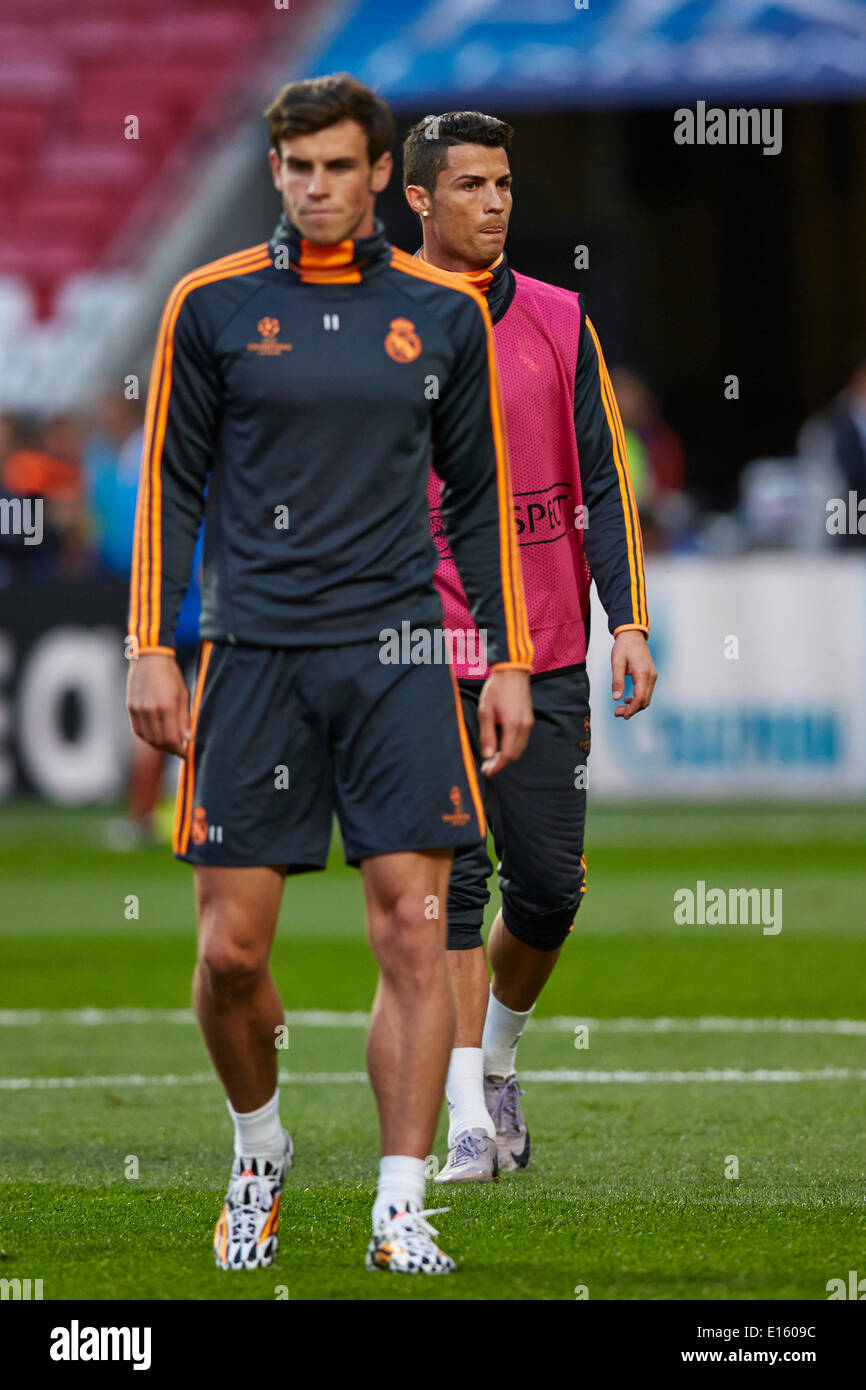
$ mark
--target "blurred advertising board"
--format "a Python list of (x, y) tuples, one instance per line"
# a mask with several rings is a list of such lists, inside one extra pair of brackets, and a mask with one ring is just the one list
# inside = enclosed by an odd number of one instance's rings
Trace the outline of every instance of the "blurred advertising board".
[(627, 722), (613, 717), (606, 617), (593, 590), (589, 667), (593, 715), (589, 784), (591, 795), (693, 798), (856, 796), (866, 793), (866, 734), (861, 706), (866, 670), (866, 563), (856, 557), (822, 557), (788, 554), (747, 556), (711, 561), (691, 556), (647, 561), (647, 587), (651, 625), (650, 642), (659, 677), (651, 707)]

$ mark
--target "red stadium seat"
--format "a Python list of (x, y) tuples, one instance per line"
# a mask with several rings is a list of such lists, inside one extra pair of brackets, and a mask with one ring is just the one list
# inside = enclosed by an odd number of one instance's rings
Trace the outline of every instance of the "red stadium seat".
[(5, 141), (4, 147), (0, 147), (0, 195), (10, 208), (14, 200), (27, 180), (31, 172), (30, 165), (27, 155), (19, 152), (13, 152), (14, 147), (5, 148)]
[(137, 148), (150, 160), (159, 161), (167, 150), (177, 139), (177, 125), (160, 100), (134, 101), (129, 110), (120, 102), (107, 98), (101, 88), (95, 87), (87, 92), (80, 106), (76, 130), (78, 139), (83, 143), (97, 142), (103, 144), (109, 140), (126, 139), (126, 116), (135, 115), (138, 121), (138, 140), (127, 142)]
[[(206, 97), (223, 83), (225, 69), (221, 64), (186, 63), (170, 62), (157, 67), (134, 65), (125, 60), (123, 64), (114, 64), (109, 67), (96, 66), (83, 68), (83, 85), (88, 92), (99, 92), (99, 102), (108, 110), (113, 106), (119, 117), (138, 113), (138, 104), (147, 109), (159, 108), (180, 126), (189, 119)], [(177, 136), (182, 137), (185, 132), (179, 128)]]
[(48, 109), (42, 105), (0, 105), (0, 149), (14, 154), (15, 158), (29, 158), (35, 153), (44, 134), (48, 118)]
[(118, 9), (117, 0), (39, 0), (38, 5), (34, 5), (33, 0), (3, 0), (4, 19), (28, 22), (42, 34), (59, 28), (71, 18), (76, 9), (80, 16), (104, 16), (109, 19), (116, 18)]
[(97, 58), (122, 60), (137, 52), (148, 52), (151, 41), (152, 23), (135, 18), (119, 17), (115, 13), (111, 18), (87, 16), (80, 18), (69, 18), (57, 35), (58, 50), (72, 61)]
[(121, 199), (92, 192), (65, 191), (56, 188), (49, 191), (34, 191), (23, 194), (13, 212), (14, 231), (22, 241), (29, 239), (35, 242), (59, 231), (77, 245), (98, 254), (103, 250), (120, 223), (128, 213), (130, 207)]
[(19, 102), (23, 99), (51, 102), (56, 105), (60, 100), (69, 101), (75, 93), (76, 85), (73, 70), (68, 63), (51, 56), (39, 53), (36, 48), (29, 45), (25, 47), (7, 47), (3, 54), (2, 78), (0, 78), (0, 103)]
[(64, 142), (50, 145), (46, 150), (40, 168), (40, 175), (51, 182), (52, 187), (77, 190), (83, 188), (106, 190), (140, 190), (140, 182), (147, 169), (146, 153), (138, 149), (135, 143), (115, 139), (110, 141), (81, 143), (76, 144)]
[(186, 57), (190, 54), (237, 61), (255, 37), (258, 30), (257, 16), (237, 11), (228, 11), (205, 14), (193, 11), (181, 14), (168, 13), (162, 18), (155, 20), (152, 27), (152, 40), (156, 48), (166, 53)]

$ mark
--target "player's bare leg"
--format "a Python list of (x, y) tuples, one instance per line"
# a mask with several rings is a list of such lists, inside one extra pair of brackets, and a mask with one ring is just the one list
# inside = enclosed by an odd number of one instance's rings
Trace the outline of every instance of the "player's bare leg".
[[(426, 854), (398, 853), (369, 858), (362, 863), (369, 938), (380, 972), (367, 1047), (367, 1062), (378, 1106), (383, 1154), (409, 1154), (423, 1160), (430, 1151), (441, 1104), (444, 1081), (454, 1034), (455, 1009), (445, 960), (446, 907), (451, 851), (443, 850)], [(438, 916), (424, 915), (434, 898)]]
[(448, 970), (457, 1011), (457, 1019), (454, 1044), (455, 1048), (480, 1048), (487, 1007), (489, 988), (489, 974), (483, 946), (466, 950), (448, 950), (447, 955)]
[(425, 1160), (432, 1146), (454, 1034), (455, 1008), (446, 965), (446, 904), (452, 851), (442, 850), (425, 853), (398, 853), (371, 857), (362, 863), (369, 939), (380, 970), (367, 1047), (367, 1064), (379, 1112), (382, 1160), (367, 1266), (401, 1272), (448, 1273), (455, 1265), (434, 1243), (435, 1232), (424, 1218)]
[(520, 1104), (521, 1092), (515, 1074), (517, 1045), (537, 1000), (559, 958), (561, 947), (543, 950), (523, 942), (507, 930), (500, 910), (487, 938), (492, 977), (483, 1035), (485, 1102), (495, 1124), (498, 1165), (503, 1172), (528, 1166), (530, 1154), (530, 1137)]
[(213, 1062), (233, 1107), (238, 1111), (254, 1111), (273, 1096), (277, 1079), (276, 1029), (283, 1023), (283, 1008), (268, 965), (284, 882), (283, 870), (270, 867), (235, 868), (195, 866), (195, 878), (199, 925), (199, 947), (193, 987), (195, 1012)]
[(107, 847), (115, 851), (127, 851), (137, 846), (152, 843), (155, 837), (155, 813), (159, 802), (166, 756), (162, 750), (155, 748), (133, 734), (131, 745), (126, 815), (110, 820), (105, 829), (104, 836)]
[(446, 1081), (446, 1094), (449, 1112), (448, 1160), (434, 1181), (439, 1185), (455, 1182), (486, 1182), (498, 1180), (498, 1167), (494, 1124), (487, 1110), (484, 1097), (482, 1039), (489, 994), (489, 974), (483, 946), (466, 949), (449, 949), (447, 953), (448, 969), (457, 1008), (457, 1028)]
[(226, 1091), (235, 1128), (235, 1160), (225, 1203), (213, 1235), (217, 1264), (224, 1269), (247, 1269), (270, 1265), (277, 1250), (280, 1198), (293, 1151), (290, 1137), (281, 1127), (278, 1107), (276, 1038), (284, 1013), (268, 964), (284, 881), (282, 869), (267, 867), (236, 868), (196, 866), (195, 875), (199, 922), (199, 943), (193, 990), (195, 1009), (209, 1053)]
[(540, 950), (519, 940), (507, 930), (500, 910), (493, 924), (488, 939), (488, 950), (492, 974), (491, 990), (495, 998), (508, 1009), (518, 1012), (531, 1011), (559, 959), (562, 947), (549, 950)]
[(134, 737), (132, 747), (128, 794), (128, 816), (132, 823), (148, 828), (159, 800), (165, 764), (165, 754), (160, 750), (154, 749), (142, 740)]

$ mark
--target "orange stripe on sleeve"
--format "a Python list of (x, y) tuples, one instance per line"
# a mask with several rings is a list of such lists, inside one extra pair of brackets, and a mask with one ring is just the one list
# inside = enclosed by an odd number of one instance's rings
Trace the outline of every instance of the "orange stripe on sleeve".
[(632, 611), (637, 625), (647, 626), (647, 616), (642, 541), (638, 516), (632, 489), (623, 428), (598, 336), (588, 317), (586, 323), (592, 337), (598, 358), (600, 393), (612, 441), (614, 461), (618, 479), (624, 517), (628, 560), (631, 585)]
[(170, 293), (162, 315), (155, 348), (145, 418), (144, 440), (133, 546), (130, 613), (130, 632), (139, 637), (142, 646), (158, 647), (161, 617), (162, 544), (160, 467), (170, 396), (174, 328), (184, 300), (193, 289), (218, 280), (264, 268), (271, 263), (267, 242), (202, 266), (181, 279)]
[(611, 413), (617, 429), (627, 488), (631, 506), (636, 547), (636, 568), (638, 584), (638, 592), (641, 612), (640, 625), (648, 626), (648, 615), (645, 585), (645, 570), (642, 534), (638, 510), (631, 483), (624, 429), (609, 372), (604, 363), (604, 373), (608, 397), (611, 407)]
[(631, 482), (624, 430), (612, 383), (605, 363), (604, 372), (612, 416), (618, 432), (623, 470), (632, 513), (636, 553), (635, 564), (637, 577), (640, 612), (638, 616), (639, 623), (648, 627), (649, 622), (646, 596), (644, 554), (641, 528), (638, 509)]

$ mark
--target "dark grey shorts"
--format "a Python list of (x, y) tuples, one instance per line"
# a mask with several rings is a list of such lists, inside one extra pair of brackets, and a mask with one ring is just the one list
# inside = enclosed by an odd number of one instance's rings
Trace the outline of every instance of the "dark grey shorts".
[(351, 865), (378, 854), (481, 845), (486, 832), (479, 782), (464, 724), (461, 701), (451, 665), (382, 665), (377, 642), (303, 649), (275, 649), (204, 642), (192, 705), (192, 740), (179, 783), (174, 836), (175, 855), (194, 864), (228, 866), (286, 865), (289, 872), (325, 868), (335, 811), (340, 822), (346, 859)]
[[(585, 669), (573, 669), (533, 679), (532, 693), (535, 722), (523, 757), (492, 779), (481, 778), (485, 809), (496, 851), (505, 926), (515, 937), (539, 949), (556, 949), (568, 936), (585, 890), (584, 832), (586, 808), (586, 766), (590, 745), (589, 681)], [(448, 901), (449, 949), (470, 949), (480, 945), (484, 911), (490, 896), (486, 883), (493, 869), (484, 842), (457, 850), (453, 863)], [(465, 722), (474, 754), (480, 766), (477, 713), (480, 683), (460, 682)]]

